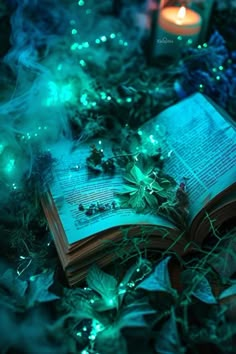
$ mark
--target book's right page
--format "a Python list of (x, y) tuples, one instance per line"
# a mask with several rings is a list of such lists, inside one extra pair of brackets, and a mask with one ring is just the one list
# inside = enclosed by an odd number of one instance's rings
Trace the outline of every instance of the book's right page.
[(163, 152), (166, 159), (164, 167), (164, 171), (173, 177), (180, 183), (185, 181), (190, 203), (190, 223), (201, 210), (205, 206), (217, 195), (236, 182), (236, 130), (209, 101), (206, 97), (199, 93), (197, 93), (167, 109), (151, 120), (143, 125), (141, 132), (145, 146), (148, 151), (153, 150), (158, 142), (160, 128), (165, 130), (165, 140), (162, 144)]

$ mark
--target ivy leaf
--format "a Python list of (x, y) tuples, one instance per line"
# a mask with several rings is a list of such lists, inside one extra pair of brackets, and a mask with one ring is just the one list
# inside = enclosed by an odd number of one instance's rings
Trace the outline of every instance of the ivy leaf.
[(20, 312), (24, 311), (25, 307), (25, 293), (27, 289), (28, 284), (27, 281), (25, 281), (20, 279), (16, 276), (16, 272), (12, 269), (6, 269), (0, 277), (0, 302), (2, 303), (9, 308), (10, 308), (14, 311), (20, 311)]
[(94, 319), (107, 326), (110, 320), (105, 316), (97, 311), (95, 304), (98, 299), (99, 301), (99, 295), (95, 294), (95, 292), (90, 289), (85, 289), (87, 290), (81, 288), (71, 289), (64, 288), (62, 308), (67, 312), (66, 318), (71, 317), (77, 320)]
[(235, 322), (235, 318), (236, 302), (236, 284), (233, 284), (233, 285), (229, 287), (222, 292), (221, 293), (219, 297), (218, 296), (219, 303), (225, 306), (225, 312), (226, 318), (234, 322)]
[(140, 257), (136, 263), (131, 266), (125, 274), (121, 281), (119, 285), (119, 295), (121, 302), (126, 292), (126, 288), (128, 284), (131, 280), (136, 280), (139, 275), (140, 277), (140, 273), (145, 275), (150, 272), (152, 268), (151, 264), (152, 263), (147, 260)]
[(31, 308), (32, 307), (39, 303), (49, 302), (60, 298), (56, 295), (49, 291), (50, 286), (53, 284), (53, 279), (54, 273), (52, 272), (46, 272), (48, 273), (43, 273), (35, 276), (34, 275), (33, 280), (30, 281), (26, 294), (26, 304), (27, 308)]
[(171, 285), (168, 268), (168, 262), (170, 261), (171, 257), (167, 257), (157, 265), (153, 273), (152, 273), (137, 286), (137, 289), (142, 289), (150, 292), (163, 291), (169, 292), (173, 294), (174, 290)]
[(82, 297), (77, 297), (76, 311), (74, 314), (77, 320), (78, 319), (84, 320), (85, 319), (96, 319), (101, 321), (100, 317), (99, 316), (96, 312), (91, 303), (86, 299)]
[(118, 327), (126, 339), (128, 347), (128, 353), (142, 353), (149, 354), (153, 353), (153, 348), (151, 347), (151, 343), (153, 338), (151, 328), (153, 322), (157, 315), (157, 311), (153, 309), (149, 303), (148, 296), (143, 298), (135, 301), (123, 309), (118, 323)]
[(233, 284), (233, 285), (229, 287), (222, 292), (221, 293), (219, 297), (220, 301), (221, 300), (227, 297), (235, 296), (236, 294), (236, 284)]
[(145, 317), (156, 314), (156, 310), (152, 308), (147, 297), (144, 297), (144, 298), (137, 300), (134, 302), (125, 307), (121, 315), (118, 325), (120, 329), (127, 328), (148, 328), (148, 323), (146, 318), (145, 320)]
[(236, 236), (234, 231), (233, 231), (229, 233), (227, 238), (222, 240), (222, 242), (220, 242), (219, 246), (216, 250), (216, 254), (213, 255), (209, 261), (209, 262), (222, 279), (223, 281), (227, 281), (236, 271)]
[(87, 283), (90, 288), (98, 293), (102, 297), (103, 303), (99, 303), (100, 310), (102, 306), (104, 306), (104, 310), (106, 309), (117, 308), (118, 304), (118, 283), (116, 279), (112, 276), (106, 273), (99, 268), (95, 265), (90, 268), (90, 269), (86, 278)]
[(16, 272), (12, 269), (8, 269), (1, 275), (0, 280), (0, 287), (1, 289), (5, 289), (10, 295), (19, 298), (23, 298), (25, 294), (27, 287), (28, 286), (27, 281), (22, 280), (17, 277), (16, 276)]
[(194, 270), (190, 269), (188, 269), (183, 272), (181, 276), (183, 281), (186, 285), (190, 287), (191, 295), (195, 296), (197, 298), (201, 301), (210, 304), (216, 304), (217, 302), (214, 295), (213, 295), (211, 287), (206, 277), (204, 276), (200, 273)]
[(95, 344), (96, 350), (96, 354), (97, 352), (105, 354), (128, 354), (126, 341), (122, 334), (116, 326), (109, 326), (102, 331), (97, 334)]
[(183, 352), (178, 332), (176, 322), (176, 318), (173, 306), (172, 308), (171, 315), (169, 319), (166, 321), (162, 327), (161, 331), (158, 332), (155, 342), (155, 347), (156, 353), (161, 354), (172, 354), (183, 353)]

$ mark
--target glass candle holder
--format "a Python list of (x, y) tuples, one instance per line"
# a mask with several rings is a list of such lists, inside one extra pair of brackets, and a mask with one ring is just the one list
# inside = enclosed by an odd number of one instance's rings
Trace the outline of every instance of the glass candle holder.
[(194, 10), (188, 7), (188, 1), (184, 1), (162, 0), (161, 5), (158, 16), (158, 25), (156, 37), (155, 41), (154, 56), (178, 57), (181, 51), (184, 46), (193, 46), (197, 45), (202, 25), (202, 18), (200, 14)]
[(189, 0), (188, 3), (189, 8), (195, 11), (201, 16), (202, 20), (202, 24), (201, 29), (198, 40), (199, 44), (201, 44), (207, 41), (209, 25), (210, 23), (212, 12), (215, 1), (216, 0)]

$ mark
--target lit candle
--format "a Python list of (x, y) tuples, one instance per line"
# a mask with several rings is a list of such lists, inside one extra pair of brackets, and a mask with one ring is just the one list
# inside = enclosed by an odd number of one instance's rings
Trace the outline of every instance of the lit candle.
[(202, 20), (201, 16), (196, 12), (190, 9), (183, 6), (181, 7), (172, 6), (170, 7), (166, 7), (161, 10), (159, 16), (157, 37), (155, 45), (154, 55), (157, 56), (163, 55), (166, 56), (178, 56), (182, 47), (186, 45), (193, 45), (197, 44), (198, 39), (201, 28)]

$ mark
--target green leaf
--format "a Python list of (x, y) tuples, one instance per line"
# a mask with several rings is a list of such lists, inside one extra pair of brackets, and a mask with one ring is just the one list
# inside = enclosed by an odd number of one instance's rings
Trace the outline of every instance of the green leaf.
[(118, 325), (120, 329), (125, 328), (146, 328), (148, 327), (148, 323), (145, 317), (149, 315), (152, 315), (156, 314), (156, 310), (152, 308), (150, 304), (149, 303), (148, 297), (144, 297), (144, 298), (137, 300), (131, 304), (130, 304), (124, 308), (120, 318), (119, 323)]
[(173, 354), (184, 353), (183, 348), (182, 348), (179, 336), (176, 323), (176, 318), (174, 310), (172, 306), (171, 316), (164, 324), (162, 327), (161, 331), (158, 332), (155, 343), (155, 347), (156, 353), (161, 354)]
[(164, 291), (172, 293), (174, 292), (174, 290), (171, 285), (168, 268), (168, 262), (170, 261), (171, 257), (167, 257), (157, 265), (153, 273), (152, 273), (137, 286), (137, 289), (141, 289), (152, 292), (160, 291)]
[(191, 269), (188, 269), (183, 272), (181, 276), (184, 283), (188, 286), (190, 286), (191, 294), (203, 302), (210, 304), (216, 304), (217, 302), (212, 292), (211, 287), (206, 277), (204, 276), (200, 273), (196, 271)]
[(159, 193), (157, 194), (161, 194), (158, 192), (163, 191), (163, 187), (161, 187), (159, 183), (156, 181), (152, 182), (151, 185), (152, 189), (153, 189)]
[(129, 173), (131, 172), (126, 172), (123, 177), (124, 179), (133, 184), (136, 184), (137, 182), (135, 178)]
[(141, 153), (138, 158), (137, 164), (138, 166), (144, 174), (145, 176), (149, 176), (153, 170), (154, 168), (154, 162), (151, 156), (150, 156), (146, 154)]
[(119, 195), (119, 203), (121, 208), (128, 208), (130, 206), (129, 203), (129, 198), (130, 198), (129, 196), (124, 194), (125, 195)]
[(158, 191), (157, 194), (162, 197), (164, 198), (168, 198), (168, 194), (167, 190), (161, 189), (163, 190)]
[(141, 211), (145, 209), (146, 205), (145, 201), (144, 200), (144, 189), (142, 188), (140, 188), (135, 194), (131, 196), (129, 200), (129, 204), (132, 208), (138, 210), (136, 211)]
[[(118, 283), (116, 279), (112, 276), (106, 273), (99, 268), (95, 265), (90, 268), (90, 269), (86, 278), (88, 286), (99, 294), (100, 294), (104, 302), (104, 309), (106, 306), (106, 309), (111, 308), (116, 308), (118, 304)], [(102, 303), (99, 304), (99, 305), (101, 309)]]
[(165, 189), (169, 189), (169, 188), (173, 187), (173, 183), (169, 180), (165, 178), (159, 178), (159, 183), (161, 187)]
[(131, 195), (137, 192), (137, 187), (134, 187), (130, 185), (125, 184), (127, 185), (124, 185), (123, 189), (122, 190), (117, 192), (117, 194), (131, 194)]
[(95, 345), (96, 349), (96, 353), (109, 354), (128, 354), (127, 345), (126, 341), (122, 334), (117, 327), (118, 326), (109, 326), (102, 331), (97, 334), (96, 339)]
[(236, 284), (233, 284), (233, 285), (229, 287), (222, 292), (221, 293), (219, 297), (219, 299), (222, 299), (227, 297), (234, 296), (236, 295)]
[[(126, 291), (123, 290), (126, 289), (127, 285), (132, 279), (137, 278), (138, 274), (142, 274), (145, 272), (146, 275), (148, 271), (149, 272), (150, 272), (152, 268), (151, 263), (147, 260), (140, 257), (136, 263), (131, 266), (125, 274), (120, 284), (119, 285), (119, 289), (120, 299), (122, 300), (126, 292)], [(137, 272), (137, 270), (138, 268), (139, 272)]]
[(12, 296), (16, 297), (21, 298), (24, 296), (28, 285), (27, 282), (20, 279), (16, 276), (16, 272), (12, 269), (8, 269), (1, 275), (0, 280), (0, 288), (6, 289), (8, 293)]
[(140, 183), (141, 181), (145, 180), (146, 176), (145, 176), (137, 165), (133, 165), (133, 166), (130, 171), (131, 175), (132, 175), (136, 182), (136, 183)]
[[(157, 197), (158, 196), (168, 199), (169, 195), (167, 185), (168, 187), (171, 185), (170, 181), (166, 178), (157, 176), (157, 174), (152, 173), (154, 168), (154, 162), (152, 158), (148, 156), (141, 154), (138, 161), (135, 163), (128, 163), (126, 168), (127, 172), (123, 178), (132, 185), (125, 185), (124, 189), (117, 194), (129, 194), (130, 199), (128, 201), (123, 199), (120, 204), (121, 207), (130, 207), (134, 209), (138, 212), (141, 212), (149, 208), (154, 209), (158, 209), (159, 205)], [(160, 185), (159, 180), (163, 183), (163, 186)], [(166, 189), (162, 188), (166, 186)], [(153, 193), (153, 195), (149, 193)]]
[(148, 192), (145, 193), (145, 198), (148, 205), (153, 209), (157, 209), (158, 207), (158, 201), (156, 197), (152, 194), (151, 194)]
[(92, 319), (96, 318), (96, 312), (93, 307), (91, 303), (86, 299), (81, 297), (79, 299), (77, 296), (76, 301), (77, 299), (76, 306), (76, 310), (75, 317), (82, 320), (85, 319)]
[(53, 284), (53, 279), (54, 273), (52, 272), (48, 272), (46, 273), (42, 273), (33, 277), (33, 280), (30, 281), (27, 291), (27, 308), (32, 307), (39, 303), (49, 302), (60, 298), (56, 295), (49, 291), (50, 286)]
[(234, 231), (233, 231), (229, 233), (228, 233), (226, 238), (221, 241), (216, 249), (216, 253), (209, 259), (209, 262), (217, 273), (218, 273), (222, 280), (225, 282), (236, 272), (236, 236)]
[(99, 313), (94, 305), (98, 301), (101, 299), (99, 295), (95, 294), (95, 292), (87, 289), (78, 288), (70, 289), (64, 288), (63, 301), (62, 305), (64, 309), (65, 309), (67, 313), (66, 317), (71, 317), (77, 320), (91, 319), (95, 319), (104, 325), (108, 325), (109, 319), (103, 314)]

